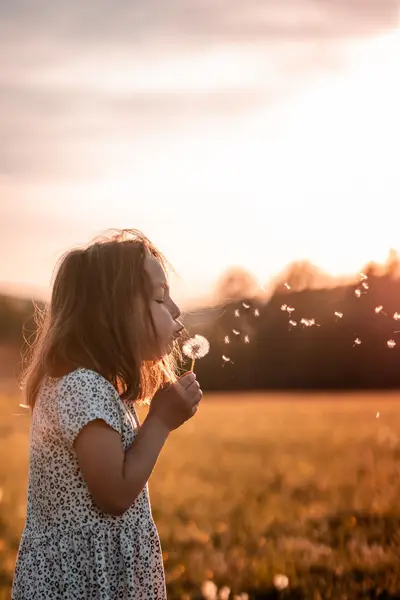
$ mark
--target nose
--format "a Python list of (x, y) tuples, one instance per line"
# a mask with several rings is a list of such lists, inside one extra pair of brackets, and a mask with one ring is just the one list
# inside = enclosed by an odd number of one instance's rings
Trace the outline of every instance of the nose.
[(178, 320), (181, 315), (181, 312), (178, 306), (173, 302), (172, 303), (172, 308), (171, 313), (174, 320)]

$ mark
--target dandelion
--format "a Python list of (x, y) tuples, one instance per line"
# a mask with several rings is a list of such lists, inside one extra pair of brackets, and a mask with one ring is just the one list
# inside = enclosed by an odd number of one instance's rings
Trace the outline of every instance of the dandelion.
[(354, 343), (353, 348), (356, 345), (360, 345), (362, 343), (360, 339), (360, 338), (357, 337), (354, 341)]
[(201, 587), (201, 591), (203, 596), (206, 600), (217, 600), (218, 589), (216, 585), (213, 581), (204, 581)]
[(224, 342), (225, 344), (229, 344), (230, 342), (229, 336), (227, 334), (224, 338)]
[(258, 317), (260, 313), (259, 314), (259, 309), (256, 308), (254, 311), (254, 315), (257, 317)]
[(250, 307), (250, 305), (245, 303), (244, 301), (242, 304), (242, 305), (245, 309), (249, 309)]
[(209, 352), (210, 346), (209, 342), (204, 336), (196, 335), (192, 338), (191, 338), (185, 342), (182, 349), (184, 354), (188, 357), (192, 359), (191, 370), (193, 370), (194, 366), (195, 360), (203, 357)]
[(244, 340), (245, 343), (249, 343), (250, 341), (250, 339), (248, 335), (245, 335)]
[(219, 591), (219, 600), (229, 600), (231, 590), (230, 589), (228, 586), (223, 586)]
[(336, 311), (335, 313), (334, 313), (338, 320), (339, 319), (343, 318), (343, 313), (341, 312)]
[(393, 319), (397, 321), (398, 320), (400, 320), (400, 314), (396, 312), (395, 312), (393, 316)]
[(233, 329), (232, 332), (236, 335), (240, 335), (240, 331), (239, 331), (235, 329)]
[(240, 313), (239, 309), (235, 309), (234, 313), (235, 317), (239, 317), (240, 315)]
[(289, 578), (285, 575), (279, 574), (274, 576), (273, 583), (276, 589), (281, 590), (282, 590), (288, 587), (289, 583)]
[(396, 342), (392, 339), (391, 339), (387, 341), (387, 344), (388, 348), (392, 349), (393, 348), (396, 346)]

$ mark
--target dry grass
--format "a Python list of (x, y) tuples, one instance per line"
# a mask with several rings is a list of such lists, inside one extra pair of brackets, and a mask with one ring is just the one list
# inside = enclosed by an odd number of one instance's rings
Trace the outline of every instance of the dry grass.
[[(162, 539), (170, 598), (196, 597), (204, 580), (211, 579), (219, 586), (229, 585), (234, 593), (257, 590), (272, 598), (274, 576), (281, 574), (288, 576), (289, 588), (281, 594), (287, 598), (357, 598), (376, 597), (386, 589), (388, 599), (400, 586), (400, 573), (396, 573), (400, 557), (400, 477), (400, 406), (395, 395), (324, 396), (244, 395), (227, 397), (208, 396), (196, 417), (171, 437), (158, 463), (150, 485), (154, 513)], [(2, 491), (0, 506), (0, 580), (6, 599), (19, 535), (23, 527), (27, 470), (29, 420), (12, 414), (22, 411), (15, 400), (4, 397), (0, 401), (2, 416), (0, 450), (0, 487)]]

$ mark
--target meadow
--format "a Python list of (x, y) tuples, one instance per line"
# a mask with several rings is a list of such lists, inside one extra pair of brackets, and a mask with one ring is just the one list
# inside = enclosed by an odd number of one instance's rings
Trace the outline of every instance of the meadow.
[[(157, 465), (150, 483), (153, 512), (161, 535), (170, 600), (202, 598), (202, 593), (209, 598), (288, 598), (325, 599), (396, 598), (400, 590), (400, 397), (395, 394), (252, 394), (206, 395), (196, 417), (171, 436)], [(0, 431), (0, 600), (8, 599), (18, 540), (24, 524), (29, 435), (29, 418), (19, 406), (16, 395), (4, 392), (0, 399), (1, 420)]]

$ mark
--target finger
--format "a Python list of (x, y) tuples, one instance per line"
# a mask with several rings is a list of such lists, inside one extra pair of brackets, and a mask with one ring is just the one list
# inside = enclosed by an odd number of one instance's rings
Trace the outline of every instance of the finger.
[(202, 399), (203, 395), (203, 394), (202, 390), (199, 389), (193, 397), (192, 400), (192, 405), (195, 406), (199, 404)]
[(179, 383), (185, 390), (189, 388), (192, 384), (196, 382), (196, 375), (192, 373), (189, 373), (189, 374), (183, 377), (178, 380)]
[(200, 384), (196, 381), (194, 381), (184, 389), (186, 395), (190, 398), (192, 398), (197, 392), (200, 388)]

